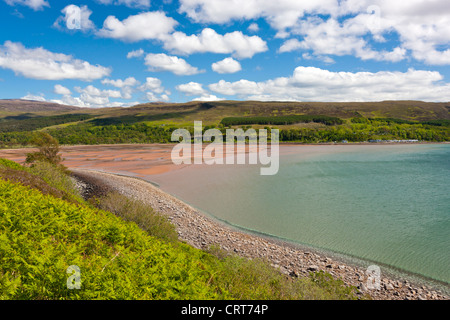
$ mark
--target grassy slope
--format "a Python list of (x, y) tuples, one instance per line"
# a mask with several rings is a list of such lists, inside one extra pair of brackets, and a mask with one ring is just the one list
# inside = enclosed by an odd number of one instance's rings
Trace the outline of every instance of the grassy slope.
[[(352, 289), (345, 287), (341, 281), (334, 280), (325, 274), (317, 274), (311, 278), (292, 280), (283, 276), (263, 262), (227, 256), (221, 258), (179, 242), (167, 242), (150, 235), (132, 221), (126, 221), (108, 211), (102, 210), (82, 201), (72, 202), (63, 199), (67, 189), (55, 191), (65, 177), (54, 177), (55, 173), (52, 169), (44, 166), (35, 172), (6, 160), (0, 160), (0, 299), (346, 299), (353, 298)], [(72, 265), (80, 267), (82, 288), (78, 290), (68, 290), (66, 269)], [(52, 181), (53, 186), (45, 185), (46, 181)], [(24, 174), (29, 174), (28, 179), (22, 180)], [(15, 173), (21, 178), (15, 180)]]

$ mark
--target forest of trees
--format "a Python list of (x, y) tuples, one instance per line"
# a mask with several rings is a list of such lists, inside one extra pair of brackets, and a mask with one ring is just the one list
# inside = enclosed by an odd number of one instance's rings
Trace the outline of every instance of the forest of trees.
[[(344, 123), (333, 125), (329, 124), (325, 127), (309, 128), (285, 128), (281, 125), (266, 125), (267, 129), (276, 128), (280, 129), (280, 142), (321, 143), (346, 141), (351, 142), (362, 142), (372, 140), (408, 140), (412, 139), (424, 141), (432, 141), (437, 142), (450, 141), (450, 121), (446, 120), (427, 121), (422, 123), (397, 119), (382, 119), (354, 118), (346, 122), (340, 119)], [(178, 127), (162, 125), (158, 126), (142, 123), (106, 125), (96, 125), (89, 121), (57, 128), (53, 128), (45, 130), (62, 145), (78, 145), (144, 143), (170, 143), (172, 132)], [(33, 136), (33, 130), (12, 132), (0, 130), (0, 148), (28, 146)], [(223, 122), (218, 126), (212, 125), (204, 127), (204, 130), (217, 127), (224, 135), (230, 126), (224, 126)], [(248, 124), (242, 127), (246, 130), (252, 126)], [(192, 132), (193, 128), (186, 127)]]
[(224, 118), (220, 123), (225, 126), (246, 125), (288, 125), (300, 123), (310, 123), (308, 122), (322, 123), (326, 125), (337, 125), (345, 123), (343, 120), (336, 117), (332, 117), (320, 115), (289, 115), (285, 116), (267, 116), (245, 117), (230, 117)]
[(66, 115), (46, 116), (41, 116), (35, 117), (24, 114), (26, 115), (6, 117), (0, 120), (0, 132), (16, 132), (31, 131), (62, 124), (69, 123), (91, 119), (94, 116), (87, 114), (70, 114)]

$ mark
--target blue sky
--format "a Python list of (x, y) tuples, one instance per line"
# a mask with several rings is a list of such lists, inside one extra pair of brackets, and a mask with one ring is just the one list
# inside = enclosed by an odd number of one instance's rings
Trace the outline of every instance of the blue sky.
[(84, 107), (128, 106), (146, 102), (183, 102), (195, 100), (328, 101), (371, 101), (396, 100), (450, 101), (450, 1), (446, 0), (373, 0), (278, 0), (165, 0), (94, 0), (90, 1), (32, 0), (0, 0), (0, 99), (18, 98), (56, 102)]

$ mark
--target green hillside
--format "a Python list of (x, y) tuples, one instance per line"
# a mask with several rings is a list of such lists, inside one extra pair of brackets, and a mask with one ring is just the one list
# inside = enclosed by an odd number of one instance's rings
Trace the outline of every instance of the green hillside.
[(166, 143), (171, 141), (171, 133), (178, 128), (192, 129), (194, 121), (202, 121), (205, 128), (217, 128), (223, 131), (227, 128), (247, 127), (280, 129), (280, 139), (284, 142), (325, 143), (345, 140), (351, 142), (361, 142), (371, 140), (412, 139), (427, 141), (450, 141), (450, 103), (429, 103), (417, 101), (395, 101), (352, 103), (323, 103), (235, 101), (220, 101), (218, 102), (204, 102), (143, 104), (128, 108), (83, 109), (69, 110), (63, 108), (58, 111), (15, 112), (9, 108), (7, 113), (0, 113), (0, 148), (19, 146), (27, 146), (33, 131), (45, 130), (58, 139), (61, 144), (106, 144), (129, 143)]

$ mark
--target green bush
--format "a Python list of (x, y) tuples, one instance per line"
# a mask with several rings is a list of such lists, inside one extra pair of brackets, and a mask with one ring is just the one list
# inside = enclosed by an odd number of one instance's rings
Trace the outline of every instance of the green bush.
[(24, 167), (16, 162), (7, 159), (1, 158), (0, 159), (0, 167), (13, 169), (18, 170), (24, 170)]
[(113, 213), (125, 220), (135, 222), (138, 226), (149, 234), (165, 241), (174, 243), (178, 241), (178, 235), (174, 226), (166, 217), (156, 212), (150, 207), (142, 202), (137, 200), (127, 198), (127, 197), (117, 192), (110, 192), (107, 196), (97, 199), (97, 206), (102, 209)]
[(50, 195), (74, 203), (81, 203), (82, 199), (79, 195), (71, 181), (70, 181), (66, 175), (55, 167), (47, 163), (39, 163), (33, 168), (24, 167), (15, 162), (4, 159), (0, 159), (0, 179), (11, 181), (36, 189), (46, 195)]
[(48, 162), (39, 161), (33, 164), (33, 166), (28, 169), (30, 173), (43, 179), (46, 183), (54, 188), (64, 192), (68, 198), (74, 200), (78, 202), (83, 202), (82, 198), (79, 193), (75, 185), (75, 183), (66, 173), (65, 169), (58, 165), (54, 165)]
[(28, 153), (26, 159), (26, 163), (34, 165), (33, 164), (38, 161), (52, 163), (50, 164), (61, 166), (62, 159), (59, 153), (59, 144), (58, 140), (53, 137), (49, 134), (45, 132), (36, 132), (30, 143), (36, 146), (39, 150), (38, 152)]
[(233, 299), (248, 299), (248, 298), (260, 300), (353, 300), (358, 298), (356, 288), (345, 286), (341, 280), (335, 280), (330, 274), (322, 272), (319, 275), (311, 273), (310, 277), (296, 278), (292, 278), (284, 275), (271, 266), (269, 262), (263, 259), (258, 259), (250, 260), (234, 255), (228, 254), (214, 246), (208, 250), (222, 261), (221, 271), (213, 277), (212, 282), (218, 286), (229, 292)]
[[(220, 295), (214, 286), (209, 284), (211, 255), (182, 244), (175, 248), (148, 235), (133, 223), (124, 221), (110, 213), (78, 206), (50, 196), (45, 196), (35, 190), (9, 182), (0, 180), (0, 299), (209, 299), (228, 296), (223, 290)], [(66, 285), (68, 276), (65, 271), (72, 265), (77, 265), (81, 271), (82, 290), (69, 290)]]

